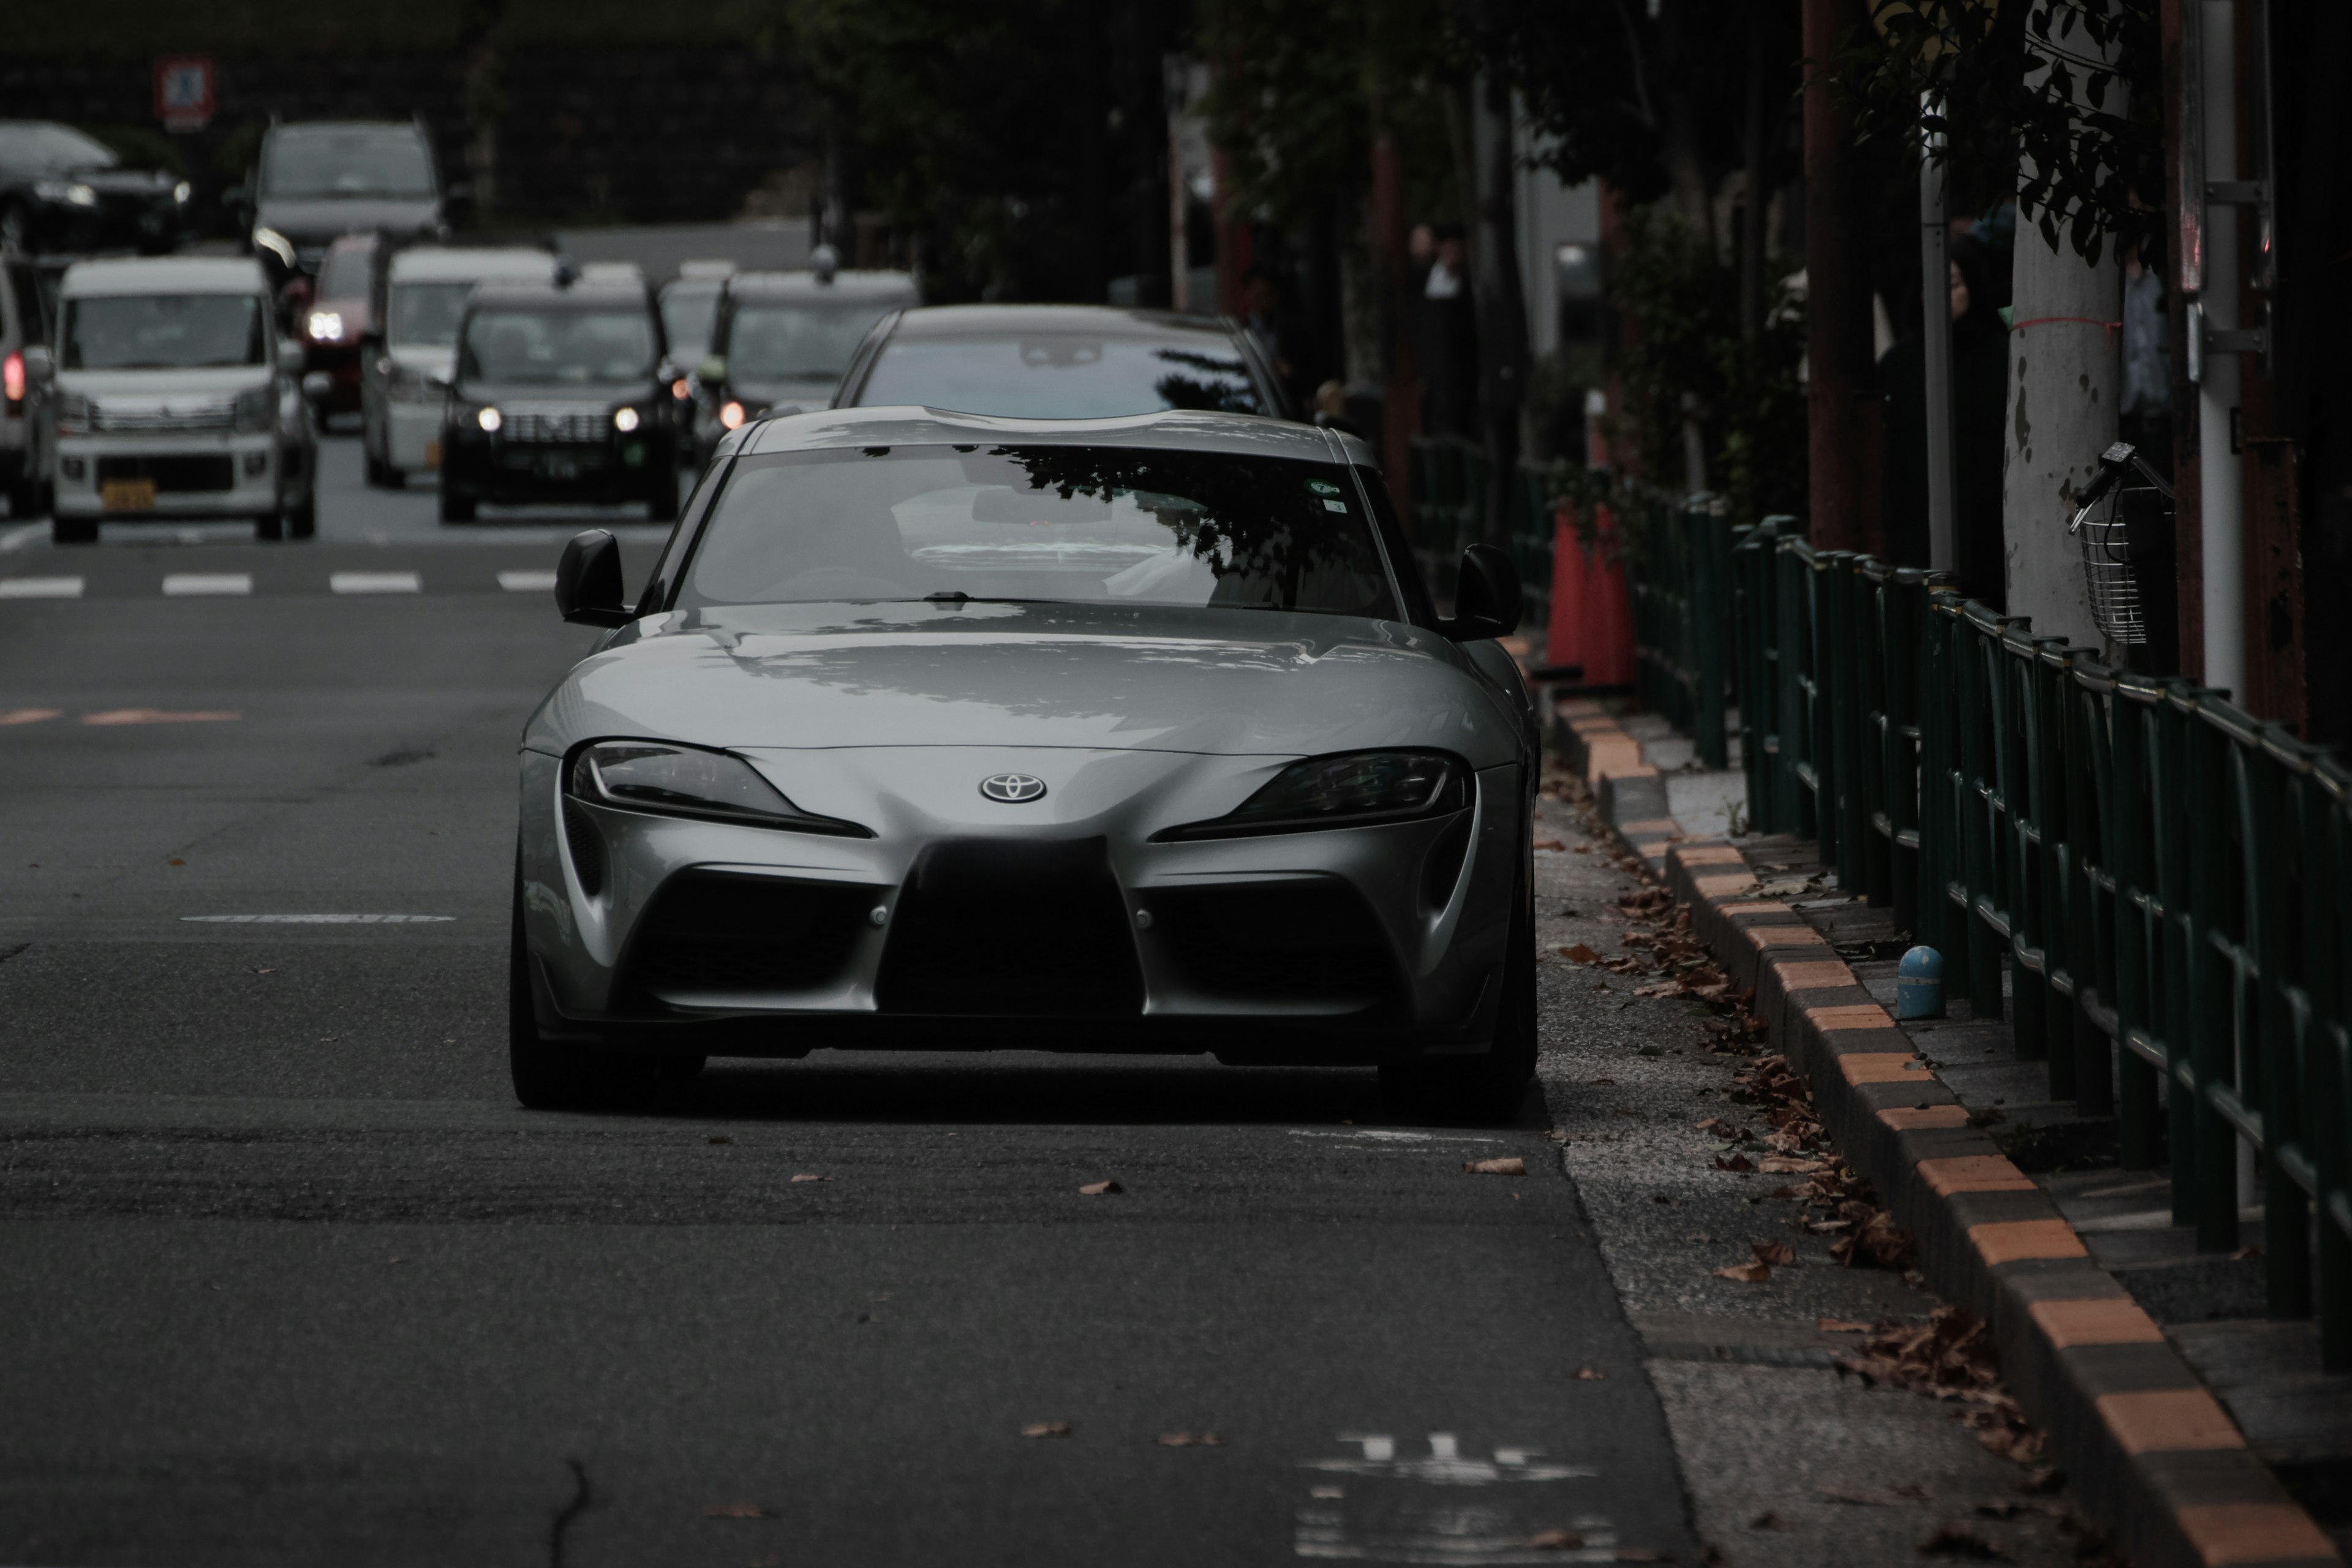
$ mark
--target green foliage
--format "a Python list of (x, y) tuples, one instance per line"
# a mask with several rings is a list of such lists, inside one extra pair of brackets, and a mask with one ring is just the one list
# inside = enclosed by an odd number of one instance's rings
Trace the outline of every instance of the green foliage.
[[(1862, 137), (1896, 139), (1916, 151), (1927, 131), (1949, 136), (1946, 158), (1969, 173), (1972, 183), (2015, 191), (2021, 209), (2054, 249), (2063, 241), (2095, 266), (2109, 243), (2130, 246), (2157, 234), (2163, 178), (2161, 67), (2157, 0), (2014, 0), (1996, 12), (1982, 0), (1874, 0), (1875, 30), (1858, 29), (1843, 43), (1833, 68)], [(1920, 96), (1932, 89), (1942, 96), (1942, 111), (1922, 121)]]

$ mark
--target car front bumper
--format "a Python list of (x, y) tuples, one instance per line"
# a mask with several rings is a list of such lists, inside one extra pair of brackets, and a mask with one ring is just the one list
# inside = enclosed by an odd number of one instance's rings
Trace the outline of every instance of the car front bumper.
[(285, 472), (285, 454), (274, 434), (186, 434), (165, 436), (61, 436), (58, 443), (55, 512), (64, 518), (99, 517), (110, 521), (158, 521), (249, 517), (274, 511), (300, 489), (308, 476)]
[(673, 474), (676, 465), (669, 445), (657, 434), (644, 433), (593, 443), (532, 442), (470, 437), (453, 442), (444, 433), (440, 466), (443, 486), (496, 504), (528, 504), (543, 501), (625, 501), (643, 500), (654, 492), (657, 480)]
[(439, 467), (445, 414), (438, 400), (430, 403), (393, 401), (387, 403), (386, 429), (386, 456), (390, 466), (404, 471), (432, 470)]
[[(877, 837), (840, 837), (635, 813), (562, 796), (559, 757), (523, 752), (519, 898), (540, 1027), (549, 1038), (739, 1055), (796, 1056), (818, 1046), (1215, 1052), (1269, 1059), (1370, 1062), (1401, 1054), (1484, 1050), (1490, 1032), (1524, 847), (1524, 784), (1515, 765), (1481, 773), (1473, 805), (1451, 816), (1380, 826), (1159, 844), (1149, 837), (1190, 799), (1234, 798), (1290, 760), (1158, 752), (931, 747), (740, 752), (803, 808), (868, 824)], [(1000, 772), (1033, 772), (1051, 785), (1038, 806), (1002, 806), (977, 795), (976, 780)]]

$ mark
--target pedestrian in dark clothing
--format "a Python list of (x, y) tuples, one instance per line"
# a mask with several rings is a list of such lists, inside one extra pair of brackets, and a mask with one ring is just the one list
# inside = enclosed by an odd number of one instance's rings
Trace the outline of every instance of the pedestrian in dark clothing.
[[(1970, 239), (1954, 245), (1948, 274), (1952, 330), (1952, 407), (1956, 570), (1963, 594), (2000, 609), (2005, 603), (2002, 517), (2008, 352), (2007, 329), (1990, 300), (1995, 289), (1986, 249)], [(1929, 567), (1925, 338), (1916, 330), (1892, 346), (1879, 363), (1879, 384), (1887, 404), (1883, 452), (1881, 515), (1886, 555), (1898, 565)]]
[(1477, 342), (1475, 312), (1465, 240), (1458, 226), (1437, 230), (1437, 250), (1419, 298), (1417, 348), (1421, 371), (1426, 390), (1423, 405), (1426, 434), (1477, 438)]

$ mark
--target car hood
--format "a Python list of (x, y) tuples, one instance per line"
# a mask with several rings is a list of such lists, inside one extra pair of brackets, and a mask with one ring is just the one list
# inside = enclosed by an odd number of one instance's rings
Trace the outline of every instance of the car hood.
[(267, 366), (247, 365), (198, 369), (60, 370), (56, 376), (57, 389), (99, 399), (111, 409), (153, 404), (160, 413), (164, 405), (186, 402), (205, 402), (271, 384), (274, 373)]
[(255, 222), (299, 243), (322, 243), (350, 233), (380, 228), (397, 234), (428, 230), (439, 225), (440, 210), (438, 201), (364, 197), (321, 199), (273, 199), (265, 197), (258, 205)]
[(1384, 745), (1450, 750), (1482, 768), (1517, 756), (1525, 721), (1460, 649), (1433, 632), (1400, 622), (1247, 610), (971, 603), (960, 608), (925, 605), (791, 605), (666, 613), (633, 624), (573, 669), (529, 721), (525, 747), (558, 754), (585, 738), (638, 736), (716, 747), (787, 749), (888, 746), (1058, 747), (1292, 757)]

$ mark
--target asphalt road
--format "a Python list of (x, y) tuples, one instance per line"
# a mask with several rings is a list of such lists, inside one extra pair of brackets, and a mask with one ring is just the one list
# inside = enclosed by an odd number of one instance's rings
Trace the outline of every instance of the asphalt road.
[[(1114, 1564), (1297, 1562), (1555, 1563), (1696, 1551), (1664, 1414), (1549, 1127), (1563, 1109), (1532, 1094), (1517, 1129), (1383, 1125), (1368, 1072), (1224, 1068), (1187, 1058), (818, 1054), (801, 1063), (720, 1063), (646, 1116), (532, 1115), (504, 1084), (502, 1019), (515, 739), (529, 708), (590, 639), (556, 620), (541, 583), (562, 536), (610, 518), (531, 515), (442, 530), (428, 495), (362, 491), (354, 441), (331, 441), (319, 542), (260, 547), (224, 531), (110, 530), (97, 548), (61, 552), (19, 529), (0, 545), (0, 1561), (26, 1563)], [(1526, 1178), (1463, 1175), (1465, 1158), (1521, 1154)], [(402, 921), (257, 923), (258, 916), (410, 916)], [(250, 580), (244, 588), (164, 591), (170, 576)], [(634, 577), (659, 531), (629, 529)], [(1528, 1545), (1547, 1530), (1579, 1531), (1581, 1549)], [(79, 582), (28, 597), (9, 584)]]

